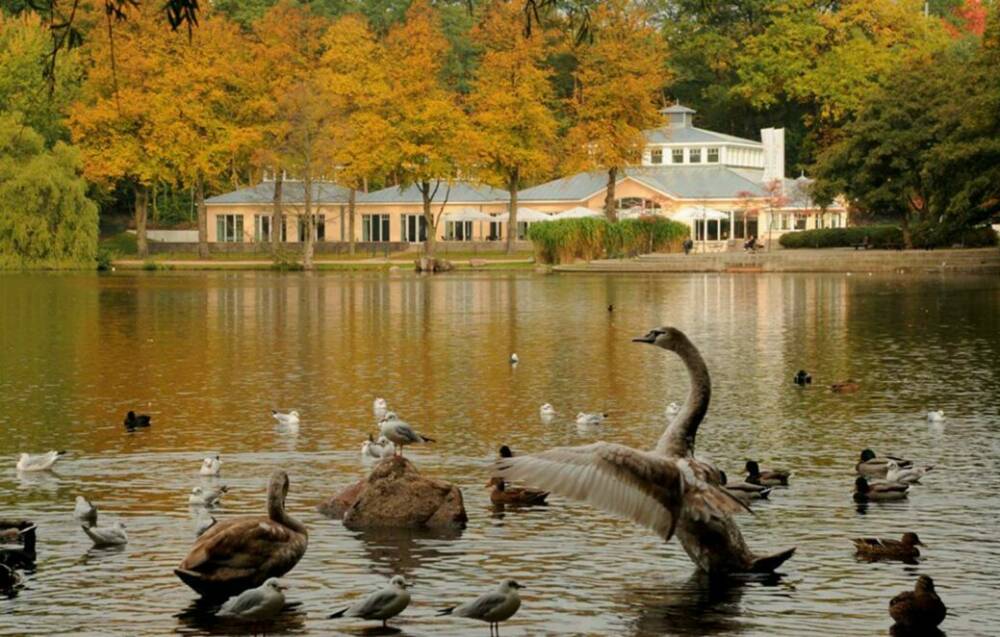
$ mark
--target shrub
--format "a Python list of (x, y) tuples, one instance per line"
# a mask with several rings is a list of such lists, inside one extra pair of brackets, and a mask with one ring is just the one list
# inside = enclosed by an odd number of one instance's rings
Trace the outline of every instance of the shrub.
[(779, 238), (779, 243), (786, 248), (815, 248), (848, 247), (862, 243), (866, 235), (872, 248), (893, 248), (902, 246), (903, 240), (901, 231), (898, 227), (889, 225), (820, 229), (786, 233)]
[(543, 263), (557, 263), (570, 262), (577, 259), (590, 260), (608, 257), (632, 256), (650, 252), (679, 250), (681, 243), (690, 233), (687, 225), (655, 216), (647, 216), (613, 223), (598, 217), (558, 220), (536, 223), (530, 225), (528, 237), (533, 243), (537, 260)]
[(110, 271), (112, 267), (112, 262), (116, 256), (114, 252), (101, 244), (98, 248), (96, 259), (96, 267), (98, 271)]

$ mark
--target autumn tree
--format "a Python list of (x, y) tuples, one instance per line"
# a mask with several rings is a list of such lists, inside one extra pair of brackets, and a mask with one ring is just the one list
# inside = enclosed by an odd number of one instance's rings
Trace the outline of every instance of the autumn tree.
[(510, 196), (506, 252), (512, 254), (517, 231), (518, 191), (526, 181), (545, 176), (553, 164), (553, 150), (557, 139), (557, 122), (550, 108), (553, 98), (550, 73), (545, 64), (547, 51), (544, 32), (538, 28), (526, 35), (520, 20), (522, 8), (518, 2), (510, 0), (492, 0), (482, 22), (474, 31), (474, 39), (483, 48), (483, 56), (468, 101), (472, 111), (472, 121), (480, 137), (480, 152), (486, 166), (501, 179)]
[(434, 257), (437, 229), (444, 205), (435, 214), (431, 204), (439, 192), (448, 192), (450, 183), (457, 175), (462, 164), (470, 161), (471, 136), (465, 115), (458, 105), (457, 96), (443, 85), (440, 76), (448, 45), (440, 30), (435, 12), (427, 0), (415, 0), (409, 10), (405, 21), (391, 29), (386, 40), (386, 57), (391, 63), (386, 117), (393, 134), (385, 147), (390, 170), (398, 177), (402, 186), (415, 185), (421, 194), (423, 215), (428, 229), (426, 252), (429, 257)]
[(627, 0), (608, 0), (595, 8), (592, 14), (592, 33), (590, 39), (580, 44), (576, 50), (578, 66), (574, 74), (576, 90), (571, 102), (574, 123), (567, 135), (571, 168), (599, 169), (607, 172), (608, 178), (604, 212), (611, 222), (617, 219), (615, 186), (620, 170), (639, 161), (646, 142), (642, 131), (659, 123), (658, 103), (666, 77), (666, 48), (644, 9)]

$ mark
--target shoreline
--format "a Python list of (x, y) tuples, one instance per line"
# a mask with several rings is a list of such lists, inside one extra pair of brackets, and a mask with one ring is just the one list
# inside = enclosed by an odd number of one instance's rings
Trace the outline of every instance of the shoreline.
[[(301, 271), (301, 266), (285, 267), (277, 266), (272, 259), (146, 259), (127, 258), (113, 260), (111, 265), (120, 270), (201, 270), (205, 271), (224, 270)], [(357, 270), (414, 271), (414, 260), (403, 259), (366, 258), (368, 259), (314, 259), (314, 271), (353, 271)], [(456, 271), (519, 270), (532, 269), (535, 264), (534, 259), (516, 258), (498, 259), (478, 258), (449, 260), (455, 267)]]

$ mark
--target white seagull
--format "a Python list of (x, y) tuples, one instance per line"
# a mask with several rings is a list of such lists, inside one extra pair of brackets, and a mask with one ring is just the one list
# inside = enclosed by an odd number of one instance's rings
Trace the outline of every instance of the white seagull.
[(373, 402), (373, 411), (376, 421), (382, 420), (386, 414), (388, 410), (387, 402), (384, 398), (376, 397)]
[(666, 408), (665, 412), (667, 417), (671, 417), (675, 416), (680, 413), (681, 407), (678, 403), (674, 402), (670, 402)]
[(919, 481), (925, 474), (933, 469), (933, 465), (922, 467), (911, 466), (909, 467), (902, 467), (894, 460), (889, 460), (887, 465), (886, 482), (897, 482), (907, 484), (919, 483)]
[(410, 444), (420, 444), (435, 441), (431, 438), (424, 436), (417, 432), (407, 423), (398, 419), (394, 412), (389, 412), (380, 424), (380, 431), (383, 436), (394, 444), (400, 455), (402, 455), (403, 447)]
[(215, 455), (214, 457), (208, 457), (204, 458), (199, 474), (203, 476), (219, 476), (221, 472), (221, 467), (222, 463), (219, 455)]
[(938, 410), (934, 411), (928, 411), (926, 417), (927, 421), (935, 423), (944, 422), (945, 418), (943, 410)]
[(539, 412), (540, 416), (543, 421), (548, 421), (552, 420), (556, 416), (556, 412), (553, 406), (549, 403), (545, 403), (540, 407)]
[(516, 353), (512, 353), (509, 360), (512, 365), (515, 365), (519, 363), (519, 358), (517, 354)]
[(228, 488), (225, 484), (218, 487), (208, 489), (207, 491), (200, 486), (193, 487), (189, 496), (188, 501), (190, 505), (198, 506), (211, 507), (215, 506), (219, 501), (224, 493), (228, 492)]
[(88, 500), (82, 496), (77, 496), (75, 502), (74, 515), (77, 520), (91, 527), (96, 526), (98, 514), (96, 507)]
[(60, 456), (64, 455), (67, 451), (56, 451), (52, 450), (43, 454), (33, 455), (26, 453), (20, 454), (16, 467), (17, 471), (25, 472), (32, 471), (43, 471), (51, 469)]
[(196, 537), (199, 537), (218, 522), (217, 520), (203, 508), (199, 508), (198, 516), (195, 521), (195, 533)]
[(499, 634), (499, 624), (514, 615), (522, 604), (517, 591), (523, 587), (512, 579), (505, 579), (493, 590), (482, 595), (476, 599), (458, 606), (441, 610), (438, 615), (451, 615), (484, 621), (490, 623), (490, 635)]
[(395, 454), (395, 445), (384, 436), (380, 436), (378, 440), (374, 440), (369, 433), (369, 440), (365, 441), (362, 446), (362, 456), (366, 459), (380, 459)]
[(605, 413), (589, 412), (579, 412), (576, 417), (576, 424), (582, 426), (594, 426), (602, 424), (608, 415)]
[(94, 526), (80, 526), (83, 530), (91, 539), (95, 547), (100, 547), (119, 546), (127, 543), (128, 539), (124, 524), (120, 521), (116, 521), (113, 525), (104, 527)]
[(227, 600), (216, 614), (221, 617), (231, 617), (248, 620), (260, 620), (272, 618), (280, 612), (285, 605), (284, 587), (278, 579), (272, 577), (267, 580), (259, 587), (246, 590), (238, 595)]
[(272, 416), (279, 424), (287, 426), (295, 426), (299, 425), (299, 412), (296, 410), (292, 410), (286, 413), (280, 412), (276, 410), (272, 410)]
[(411, 598), (410, 594), (407, 590), (407, 583), (402, 576), (396, 575), (391, 578), (387, 585), (373, 592), (363, 599), (358, 601), (346, 608), (329, 615), (330, 619), (345, 617), (357, 617), (368, 620), (380, 620), (385, 628), (387, 620), (398, 615), (409, 605)]

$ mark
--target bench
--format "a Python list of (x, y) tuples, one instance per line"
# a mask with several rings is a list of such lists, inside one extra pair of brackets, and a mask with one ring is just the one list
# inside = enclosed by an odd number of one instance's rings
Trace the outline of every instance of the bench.
[(862, 249), (866, 250), (871, 248), (872, 246), (870, 242), (868, 237), (866, 236), (862, 241), (851, 245), (855, 250)]

